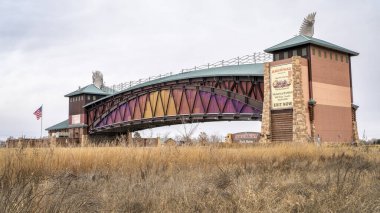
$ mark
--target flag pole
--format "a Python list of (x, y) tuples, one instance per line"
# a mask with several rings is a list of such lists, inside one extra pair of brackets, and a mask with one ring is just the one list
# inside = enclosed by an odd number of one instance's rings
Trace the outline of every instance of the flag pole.
[(42, 127), (43, 113), (43, 104), (41, 107), (41, 130), (40, 139), (42, 139)]
[(41, 133), (40, 137), (42, 140), (42, 120), (43, 118), (41, 116)]

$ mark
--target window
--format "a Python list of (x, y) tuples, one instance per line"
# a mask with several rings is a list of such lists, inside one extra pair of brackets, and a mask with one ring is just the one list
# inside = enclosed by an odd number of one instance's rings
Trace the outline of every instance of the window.
[(274, 58), (275, 61), (279, 60), (279, 54), (277, 54), (279, 53), (275, 54), (275, 60)]
[(284, 52), (284, 59), (287, 59), (288, 57), (288, 52)]
[(96, 98), (97, 97), (93, 96), (93, 100), (96, 100)]
[(327, 54), (325, 50), (324, 53), (324, 58), (327, 58)]
[(306, 48), (302, 48), (301, 56), (306, 56), (307, 55)]
[(347, 54), (346, 57), (346, 63), (349, 63), (349, 58)]
[(335, 53), (335, 60), (338, 61), (338, 55), (339, 54)]
[(293, 50), (292, 55), (293, 56), (297, 56), (297, 50)]
[(340, 55), (341, 61), (342, 63), (343, 61), (343, 55)]
[(87, 96), (87, 100), (91, 100), (91, 96)]
[(331, 55), (333, 55), (331, 51), (330, 54), (330, 60), (332, 60), (333, 56)]
[(318, 50), (318, 56), (321, 57), (321, 50)]
[(312, 54), (315, 55), (315, 48), (312, 48)]

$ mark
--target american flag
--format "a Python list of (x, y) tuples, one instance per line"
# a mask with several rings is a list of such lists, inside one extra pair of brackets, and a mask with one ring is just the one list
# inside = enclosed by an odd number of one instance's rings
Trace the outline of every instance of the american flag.
[(42, 106), (36, 110), (33, 114), (35, 115), (37, 120), (39, 120), (42, 116)]

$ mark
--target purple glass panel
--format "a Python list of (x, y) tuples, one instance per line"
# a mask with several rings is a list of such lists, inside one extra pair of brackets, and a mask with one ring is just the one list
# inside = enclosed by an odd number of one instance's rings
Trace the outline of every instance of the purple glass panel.
[(120, 107), (115, 110), (116, 112), (116, 116), (114, 122), (117, 123), (121, 122), (122, 120), (121, 115), (121, 111)]
[[(107, 116), (106, 116), (106, 125), (112, 124), (112, 117), (111, 117), (112, 116), (112, 113)], [(111, 116), (110, 115), (111, 115)]]
[(136, 103), (136, 99), (131, 99), (133, 100), (129, 101), (128, 108), (130, 112), (130, 115), (133, 115), (135, 109)]
[(186, 90), (186, 94), (188, 101), (190, 109), (192, 109), (194, 104), (196, 92), (195, 90)]
[(126, 107), (127, 103), (125, 103), (121, 105), (118, 110), (120, 111), (120, 121), (122, 121), (124, 117), (126, 109)]
[(228, 99), (225, 105), (224, 112), (222, 113), (236, 113), (235, 107), (234, 106), (231, 100), (229, 99)]
[(186, 97), (183, 97), (181, 102), (180, 107), (179, 114), (190, 114), (190, 111), (189, 106), (187, 102)]
[(208, 113), (219, 113), (218, 105), (216, 100), (216, 96), (215, 98), (216, 95), (212, 95), (210, 98), (209, 106), (207, 114)]
[(139, 103), (139, 107), (140, 107), (142, 114), (145, 110), (145, 106), (146, 108), (148, 94), (141, 96), (138, 98)]
[(203, 114), (204, 112), (203, 105), (202, 107), (201, 97), (199, 93), (198, 94), (195, 98), (195, 102), (193, 110), (194, 115), (195, 114)]
[(218, 95), (216, 97), (219, 107), (220, 110), (222, 111), (225, 104), (227, 100), (227, 97), (222, 96)]
[(241, 102), (236, 100), (232, 100), (232, 102), (235, 107), (237, 113), (241, 112), (242, 108), (244, 107), (244, 103)]
[(251, 107), (247, 105), (245, 105), (242, 110), (241, 113), (254, 113), (254, 109)]
[(208, 102), (209, 103), (210, 101), (211, 93), (203, 92), (205, 91), (200, 91), (200, 96), (202, 100), (204, 106), (207, 111)]

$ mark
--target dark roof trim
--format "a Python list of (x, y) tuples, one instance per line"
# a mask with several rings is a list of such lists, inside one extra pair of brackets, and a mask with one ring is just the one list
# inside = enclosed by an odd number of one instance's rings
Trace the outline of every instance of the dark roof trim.
[(69, 127), (68, 128), (69, 124), (69, 120), (67, 120), (69, 119), (65, 120), (59, 123), (45, 129), (45, 130), (49, 131), (53, 130), (57, 130), (68, 129)]
[(315, 38), (302, 35), (299, 35), (292, 38), (273, 46), (264, 50), (264, 51), (268, 53), (272, 53), (276, 51), (285, 49), (297, 46), (299, 46), (307, 44), (311, 44), (342, 52), (349, 54), (353, 56), (357, 56), (360, 54), (356, 52), (342, 47), (323, 40)]

